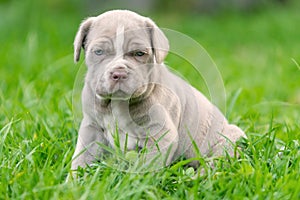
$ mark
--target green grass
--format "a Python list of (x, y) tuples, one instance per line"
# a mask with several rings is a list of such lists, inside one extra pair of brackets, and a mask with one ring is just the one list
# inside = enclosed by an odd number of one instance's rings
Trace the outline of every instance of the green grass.
[[(74, 121), (72, 101), (73, 86), (80, 65), (73, 64), (72, 53), (72, 42), (80, 21), (89, 14), (81, 10), (82, 3), (59, 7), (59, 1), (40, 1), (32, 4), (26, 1), (4, 1), (0, 6), (0, 169), (0, 199), (300, 199), (300, 148), (299, 144), (300, 132), (300, 53), (299, 4), (282, 7), (272, 7), (252, 14), (222, 14), (213, 16), (164, 14), (151, 15), (160, 26), (180, 31), (192, 37), (205, 47), (218, 66), (223, 78), (227, 95), (227, 114), (229, 121), (237, 124), (247, 133), (248, 139), (240, 158), (222, 158), (215, 160), (215, 169), (203, 166), (205, 174), (197, 176), (194, 171), (184, 166), (184, 160), (157, 172), (140, 173), (125, 173), (102, 165), (91, 167), (86, 176), (77, 181), (65, 183), (66, 176), (69, 171), (71, 158), (75, 146), (78, 123)], [(175, 57), (170, 56), (167, 63), (185, 76), (192, 84), (205, 92), (206, 88), (198, 85), (199, 77), (188, 70), (188, 63)], [(199, 158), (203, 163), (208, 161)]]

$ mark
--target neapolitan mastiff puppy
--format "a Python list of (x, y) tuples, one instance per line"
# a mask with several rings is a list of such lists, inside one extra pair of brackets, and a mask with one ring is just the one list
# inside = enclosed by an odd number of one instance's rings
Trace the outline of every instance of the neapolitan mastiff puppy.
[(71, 168), (75, 170), (80, 166), (84, 167), (101, 158), (104, 151), (100, 144), (116, 149), (115, 134), (118, 134), (119, 148), (128, 150), (135, 150), (148, 149), (146, 160), (154, 159), (158, 155), (162, 156), (163, 165), (167, 165), (180, 156), (191, 158), (196, 155), (193, 140), (202, 155), (207, 156), (213, 155), (220, 156), (225, 150), (233, 155), (232, 143), (245, 136), (244, 132), (234, 125), (230, 125), (220, 111), (198, 91), (183, 80), (169, 71), (163, 62), (169, 50), (169, 44), (167, 38), (151, 19), (139, 15), (131, 11), (119, 10), (107, 12), (96, 17), (91, 17), (83, 21), (77, 33), (74, 44), (74, 56), (75, 62), (79, 62), (81, 49), (84, 49), (86, 62), (88, 69), (85, 79), (85, 83), (82, 93), (83, 119), (80, 127), (76, 149), (74, 154)]

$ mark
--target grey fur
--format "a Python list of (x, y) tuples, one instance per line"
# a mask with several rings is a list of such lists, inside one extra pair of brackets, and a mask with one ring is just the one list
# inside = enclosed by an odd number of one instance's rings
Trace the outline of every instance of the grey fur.
[[(74, 61), (79, 61), (81, 48), (84, 47), (86, 62), (88, 69), (82, 94), (83, 110), (83, 119), (80, 127), (77, 144), (72, 163), (72, 169), (76, 169), (80, 166), (85, 167), (101, 157), (103, 150), (99, 147), (98, 142), (115, 148), (112, 136), (118, 122), (121, 146), (125, 144), (126, 132), (128, 135), (128, 150), (135, 149), (137, 143), (142, 149), (147, 136), (149, 140), (149, 147), (162, 137), (158, 144), (163, 155), (168, 151), (167, 165), (183, 154), (187, 159), (196, 156), (192, 145), (191, 138), (195, 141), (202, 155), (208, 156), (213, 155), (217, 156), (222, 155), (225, 148), (232, 155), (231, 143), (242, 137), (246, 137), (243, 131), (235, 125), (230, 125), (218, 108), (211, 104), (207, 98), (183, 80), (169, 71), (163, 62), (169, 50), (169, 46), (167, 38), (151, 19), (139, 15), (130, 11), (114, 10), (95, 17), (88, 18), (81, 25), (77, 33), (74, 43)], [(159, 151), (155, 149), (148, 154), (150, 159)], [(135, 55), (139, 50), (147, 54), (141, 56)]]

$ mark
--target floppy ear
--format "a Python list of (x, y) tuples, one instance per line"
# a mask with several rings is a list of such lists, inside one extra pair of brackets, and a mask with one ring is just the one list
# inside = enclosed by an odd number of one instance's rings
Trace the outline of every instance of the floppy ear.
[(94, 17), (90, 17), (82, 22), (76, 35), (74, 42), (74, 61), (75, 63), (79, 61), (80, 57), (81, 48), (83, 48), (84, 50), (85, 46), (86, 38), (89, 32), (89, 31), (94, 19)]
[(156, 63), (161, 64), (164, 60), (168, 53), (169, 49), (169, 42), (165, 35), (151, 19), (147, 19), (146, 23), (146, 27), (149, 29), (151, 42), (152, 49), (154, 53), (155, 57)]

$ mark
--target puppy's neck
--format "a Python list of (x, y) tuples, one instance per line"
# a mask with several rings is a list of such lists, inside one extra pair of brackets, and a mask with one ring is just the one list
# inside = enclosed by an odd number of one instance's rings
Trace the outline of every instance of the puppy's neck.
[(136, 94), (134, 93), (129, 100), (129, 104), (131, 105), (136, 104), (140, 102), (145, 100), (146, 99), (151, 95), (155, 88), (155, 83), (151, 83), (147, 84), (145, 91), (144, 91), (141, 93), (140, 94)]

